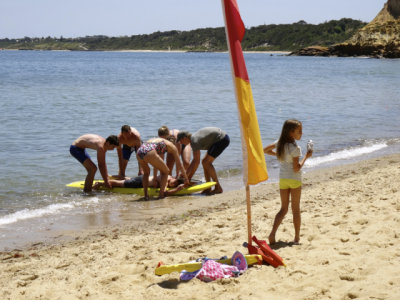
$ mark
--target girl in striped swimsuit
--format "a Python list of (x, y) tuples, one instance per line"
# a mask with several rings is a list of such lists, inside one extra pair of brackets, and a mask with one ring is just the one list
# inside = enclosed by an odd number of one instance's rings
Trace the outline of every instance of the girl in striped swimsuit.
[(172, 155), (175, 159), (177, 166), (180, 170), (185, 180), (185, 187), (189, 185), (189, 181), (182, 163), (179, 156), (178, 151), (175, 145), (169, 141), (165, 139), (161, 138), (155, 138), (149, 140), (141, 145), (137, 151), (137, 158), (140, 165), (144, 172), (143, 177), (143, 181), (144, 195), (145, 199), (148, 199), (148, 192), (150, 169), (149, 164), (153, 166), (157, 170), (161, 171), (161, 178), (159, 198), (164, 198), (165, 194), (168, 176), (170, 171), (163, 159), (163, 157), (166, 152)]

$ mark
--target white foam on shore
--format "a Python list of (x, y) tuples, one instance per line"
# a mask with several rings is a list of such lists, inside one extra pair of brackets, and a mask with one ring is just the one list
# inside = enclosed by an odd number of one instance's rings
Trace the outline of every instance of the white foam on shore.
[(351, 148), (331, 153), (325, 156), (318, 157), (312, 158), (306, 161), (305, 166), (308, 167), (315, 167), (322, 164), (329, 163), (340, 160), (344, 160), (354, 158), (363, 155), (371, 153), (383, 149), (389, 146), (385, 143), (373, 144), (375, 145), (364, 146), (355, 148)]
[(71, 201), (73, 202), (58, 204), (52, 204), (42, 208), (34, 209), (24, 209), (11, 214), (0, 217), (0, 226), (7, 225), (21, 221), (34, 218), (39, 218), (44, 216), (48, 216), (58, 214), (63, 211), (70, 210), (83, 205), (87, 205), (91, 203), (98, 203), (98, 197), (94, 197), (89, 200), (81, 202)]

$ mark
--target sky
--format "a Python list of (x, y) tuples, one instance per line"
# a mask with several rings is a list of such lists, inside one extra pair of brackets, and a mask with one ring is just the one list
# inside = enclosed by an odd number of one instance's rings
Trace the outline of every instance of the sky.
[[(62, 37), (66, 38), (98, 35), (115, 36), (128, 36), (163, 31), (176, 30), (185, 31), (200, 28), (224, 26), (221, 4), (221, 0), (0, 0), (0, 38), (47, 37)], [(367, 22), (371, 21), (383, 7), (387, 0), (237, 0), (240, 12), (246, 28), (267, 24), (290, 24), (302, 20), (312, 24), (317, 24), (336, 19), (350, 18)]]

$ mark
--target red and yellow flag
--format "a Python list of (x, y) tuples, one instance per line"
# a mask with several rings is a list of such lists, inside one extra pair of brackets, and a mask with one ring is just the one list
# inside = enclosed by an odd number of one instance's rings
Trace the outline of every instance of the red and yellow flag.
[(240, 121), (241, 134), (243, 154), (243, 173), (245, 184), (252, 185), (259, 183), (268, 179), (267, 169), (263, 149), (253, 97), (249, 79), (242, 50), (241, 43), (245, 33), (245, 28), (241, 18), (236, 0), (222, 0), (222, 4), (225, 18), (225, 26), (228, 45), (231, 61), (232, 70)]

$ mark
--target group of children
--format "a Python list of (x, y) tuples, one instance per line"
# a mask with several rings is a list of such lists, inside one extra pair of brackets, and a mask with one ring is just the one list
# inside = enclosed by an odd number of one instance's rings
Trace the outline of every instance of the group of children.
[[(112, 135), (105, 139), (99, 135), (87, 134), (80, 137), (73, 142), (70, 148), (70, 153), (87, 169), (84, 191), (89, 192), (94, 188), (102, 186), (109, 188), (114, 186), (123, 187), (143, 187), (145, 199), (148, 199), (148, 187), (160, 187), (159, 199), (172, 194), (188, 186), (200, 163), (201, 150), (208, 151), (201, 162), (203, 167), (205, 180), (217, 182), (214, 189), (206, 190), (205, 194), (215, 194), (223, 192), (212, 162), (229, 146), (230, 140), (228, 134), (219, 128), (213, 127), (205, 127), (192, 134), (188, 131), (170, 130), (165, 125), (158, 130), (158, 138), (153, 138), (143, 142), (138, 131), (128, 125), (123, 125), (118, 136)], [(300, 203), (302, 180), (300, 170), (308, 158), (312, 156), (312, 150), (307, 151), (306, 155), (300, 160), (301, 155), (301, 148), (295, 143), (302, 137), (302, 122), (295, 120), (286, 120), (283, 126), (281, 134), (278, 140), (264, 148), (264, 153), (276, 156), (280, 163), (280, 179), (279, 183), (281, 202), (281, 208), (275, 217), (272, 230), (269, 236), (269, 244), (274, 244), (277, 230), (288, 211), (290, 199), (292, 209), (295, 234), (294, 243), (299, 243), (301, 219), (300, 210)], [(119, 174), (112, 179), (108, 174), (105, 157), (106, 151), (113, 149), (117, 148), (119, 164)], [(136, 152), (139, 168), (139, 176), (132, 178), (125, 177), (125, 171), (132, 152)], [(97, 151), (98, 167), (104, 182), (92, 185), (97, 168), (86, 151), (87, 147)], [(172, 177), (172, 169), (176, 164), (176, 175)], [(150, 176), (150, 165), (153, 166), (154, 174)], [(163, 158), (167, 153), (166, 162)]]
[[(215, 194), (223, 192), (213, 162), (228, 146), (230, 141), (229, 137), (221, 128), (211, 127), (205, 127), (192, 134), (188, 131), (170, 130), (165, 126), (161, 127), (158, 132), (159, 137), (150, 139), (145, 142), (141, 140), (140, 133), (134, 128), (124, 124), (118, 136), (110, 136), (106, 139), (94, 134), (83, 135), (73, 142), (70, 148), (70, 152), (87, 170), (87, 175), (85, 181), (84, 192), (90, 192), (94, 188), (102, 186), (109, 188), (114, 186), (133, 187), (143, 187), (145, 198), (148, 199), (148, 187), (160, 187), (159, 198), (162, 198), (172, 193), (171, 189), (167, 192), (167, 187), (181, 189), (191, 185), (190, 181), (195, 173), (200, 163), (201, 150), (208, 150), (201, 162), (204, 170), (204, 176), (207, 182), (212, 181), (216, 182), (215, 187), (205, 191), (206, 194)], [(117, 148), (119, 164), (119, 174), (112, 179), (108, 174), (105, 158), (106, 151), (113, 149)], [(131, 178), (125, 178), (125, 172), (129, 159), (135, 151), (139, 166), (139, 177)], [(98, 167), (104, 182), (93, 186), (93, 181), (97, 168), (86, 151), (87, 147), (97, 151)], [(176, 177), (172, 178), (172, 169), (176, 164)], [(150, 164), (153, 168), (155, 174), (150, 178)], [(166, 162), (163, 160), (166, 154)], [(193, 152), (193, 159), (190, 160)]]

